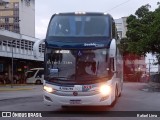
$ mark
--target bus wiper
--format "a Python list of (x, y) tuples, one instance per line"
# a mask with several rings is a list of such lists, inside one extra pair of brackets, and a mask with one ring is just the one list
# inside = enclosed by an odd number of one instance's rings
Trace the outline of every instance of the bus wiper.
[(66, 77), (53, 77), (49, 78), (49, 80), (68, 80), (68, 78)]
[(83, 79), (81, 78), (86, 79), (89, 81), (90, 79), (91, 81), (100, 79), (107, 78), (107, 76), (100, 76), (102, 77), (94, 76), (80, 76), (76, 77), (79, 79), (79, 78)]
[(83, 78), (90, 79), (88, 78), (93, 79), (94, 78), (95, 79), (99, 78), (97, 76), (87, 75), (78, 75), (77, 78)]

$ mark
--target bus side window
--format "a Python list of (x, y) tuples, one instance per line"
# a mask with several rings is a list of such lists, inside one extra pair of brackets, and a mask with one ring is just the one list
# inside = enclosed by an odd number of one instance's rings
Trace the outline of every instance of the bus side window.
[(115, 22), (112, 18), (112, 39), (117, 39), (117, 32)]
[(109, 67), (108, 71), (109, 77), (112, 77), (114, 73), (113, 74), (114, 68), (114, 58), (109, 58)]
[(115, 71), (114, 64), (114, 58), (110, 58), (111, 70), (114, 71)]

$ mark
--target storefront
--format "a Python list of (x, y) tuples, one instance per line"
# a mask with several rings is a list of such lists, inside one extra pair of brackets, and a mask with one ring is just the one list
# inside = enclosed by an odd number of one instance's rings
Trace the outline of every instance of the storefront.
[[(41, 61), (28, 60), (22, 59), (17, 59), (17, 58), (15, 59), (14, 57), (13, 62), (13, 79), (17, 79), (18, 80), (13, 82), (16, 83), (25, 83), (25, 72), (30, 69), (33, 68), (38, 68), (43, 67), (43, 62)], [(5, 84), (10, 83), (12, 79), (11, 80), (12, 76), (11, 78), (12, 74), (12, 59), (10, 58), (4, 57), (0, 57), (0, 84)]]

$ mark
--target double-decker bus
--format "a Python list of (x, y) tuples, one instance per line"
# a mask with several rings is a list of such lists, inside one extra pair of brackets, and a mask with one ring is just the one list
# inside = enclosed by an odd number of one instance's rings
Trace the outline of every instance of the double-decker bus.
[[(45, 47), (44, 62), (45, 66), (44, 83), (43, 82), (44, 88), (44, 103), (47, 105), (76, 106), (106, 106), (113, 105), (119, 96), (121, 95), (123, 83), (123, 63), (122, 58), (117, 47), (117, 34), (114, 20), (111, 15), (104, 13), (90, 13), (79, 12), (75, 13), (61, 13), (53, 15), (50, 20), (46, 36), (45, 43)], [(34, 45), (35, 56), (38, 56), (38, 45), (43, 41), (37, 41)]]

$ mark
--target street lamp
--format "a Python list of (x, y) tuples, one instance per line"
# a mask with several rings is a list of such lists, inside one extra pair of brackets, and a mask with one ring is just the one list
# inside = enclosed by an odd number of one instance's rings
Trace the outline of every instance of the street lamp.
[(12, 49), (12, 64), (11, 62), (12, 66), (11, 79), (11, 88), (13, 88), (13, 44), (15, 41), (16, 40), (12, 40), (12, 45), (11, 43)]

